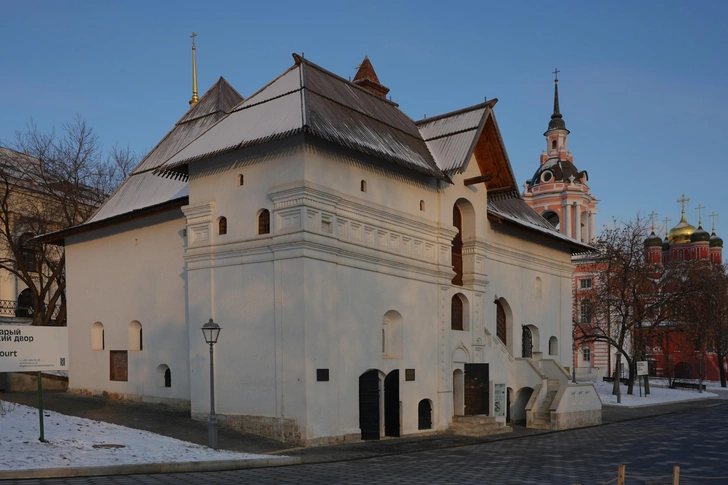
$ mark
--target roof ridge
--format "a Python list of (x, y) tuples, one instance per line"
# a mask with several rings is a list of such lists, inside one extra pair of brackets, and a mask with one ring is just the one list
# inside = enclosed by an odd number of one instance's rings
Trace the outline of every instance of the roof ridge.
[(479, 124), (470, 128), (458, 130), (451, 132), (432, 137), (432, 138), (423, 139), (425, 142), (437, 140), (443, 138), (460, 134), (470, 131), (478, 130), (480, 123)]
[(444, 113), (430, 118), (425, 118), (420, 120), (414, 121), (416, 125), (426, 124), (430, 122), (437, 121), (441, 119), (453, 116), (478, 109), (488, 107), (492, 109), (494, 105), (498, 102), (498, 98), (493, 98), (493, 99), (474, 105), (464, 108), (459, 109), (454, 111)]
[[(240, 106), (247, 101), (252, 99), (277, 81), (289, 72), (298, 66), (298, 62), (292, 66), (284, 71), (279, 75), (249, 96), (247, 99), (245, 99), (236, 105), (231, 111), (232, 112), (240, 110)], [(258, 103), (254, 103), (254, 105), (263, 103), (266, 101), (262, 101)]]
[(345, 83), (349, 86), (357, 89), (362, 92), (379, 100), (385, 102), (398, 108), (400, 106), (395, 102), (377, 95), (358, 85), (310, 61), (305, 59), (297, 54), (293, 53), (294, 60), (296, 60), (296, 64), (304, 63), (320, 71), (325, 74), (335, 78)]

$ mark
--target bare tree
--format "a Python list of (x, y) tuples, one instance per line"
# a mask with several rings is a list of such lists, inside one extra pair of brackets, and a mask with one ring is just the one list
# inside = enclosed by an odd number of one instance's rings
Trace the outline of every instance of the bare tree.
[(105, 157), (97, 135), (78, 115), (73, 121), (64, 124), (59, 132), (44, 133), (31, 121), (23, 132), (17, 132), (14, 141), (6, 144), (12, 149), (0, 148), (0, 269), (14, 276), (27, 287), (31, 299), (27, 314), (33, 318), (33, 325), (62, 325), (66, 314), (64, 260), (65, 256), (62, 247), (38, 243), (32, 239), (39, 235), (63, 229), (86, 221), (111, 192), (121, 182), (135, 162), (137, 156), (128, 148), (121, 149), (114, 145), (109, 155)]
[[(644, 244), (647, 234), (647, 221), (639, 215), (634, 219), (623, 224), (615, 223), (613, 228), (605, 229), (595, 243), (598, 250), (587, 262), (594, 274), (594, 282), (590, 291), (580, 294), (581, 301), (575, 301), (575, 323), (576, 333), (585, 342), (602, 341), (619, 350), (627, 362), (629, 370), (628, 394), (632, 394), (636, 370), (636, 361), (645, 357), (647, 344), (651, 341), (652, 330), (671, 321), (677, 306), (683, 301), (684, 289), (681, 266), (658, 268), (652, 265), (645, 259)], [(588, 311), (588, 318), (584, 318), (584, 311)]]

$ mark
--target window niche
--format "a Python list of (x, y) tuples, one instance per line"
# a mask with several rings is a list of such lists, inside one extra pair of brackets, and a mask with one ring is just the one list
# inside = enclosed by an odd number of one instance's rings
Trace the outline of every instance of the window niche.
[(270, 213), (266, 208), (260, 211), (258, 218), (258, 234), (261, 235), (270, 233)]
[(227, 225), (227, 221), (226, 217), (220, 217), (218, 220), (218, 235), (226, 235), (228, 230)]
[(238, 185), (240, 186), (244, 186), (244, 176), (243, 174), (239, 174), (238, 177)]
[(360, 185), (360, 191), (366, 193), (367, 191), (367, 183), (365, 180), (361, 180)]
[(157, 385), (160, 387), (171, 388), (171, 371), (167, 365), (162, 364), (157, 367), (156, 375), (157, 373)]
[(104, 335), (104, 325), (100, 322), (95, 322), (91, 328), (91, 350), (104, 350), (105, 346)]
[(383, 358), (403, 358), (403, 345), (404, 341), (403, 334), (403, 319), (400, 313), (394, 310), (389, 310), (384, 316), (382, 322), (382, 350)]
[(134, 321), (130, 322), (128, 326), (128, 350), (137, 351), (143, 350), (142, 327), (141, 323), (135, 319)]

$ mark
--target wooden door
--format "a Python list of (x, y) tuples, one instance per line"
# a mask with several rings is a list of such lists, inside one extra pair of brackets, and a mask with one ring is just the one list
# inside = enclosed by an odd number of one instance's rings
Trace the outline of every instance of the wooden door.
[(465, 396), (465, 415), (489, 415), (489, 368), (488, 364), (465, 364), (465, 374), (464, 378)]

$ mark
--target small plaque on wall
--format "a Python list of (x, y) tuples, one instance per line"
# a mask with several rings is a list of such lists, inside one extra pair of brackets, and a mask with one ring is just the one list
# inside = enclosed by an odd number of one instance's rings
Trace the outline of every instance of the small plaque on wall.
[(408, 381), (415, 381), (415, 369), (406, 369), (405, 372), (405, 380)]
[(317, 369), (316, 374), (317, 372), (317, 381), (324, 382), (330, 381), (329, 380), (329, 369)]

